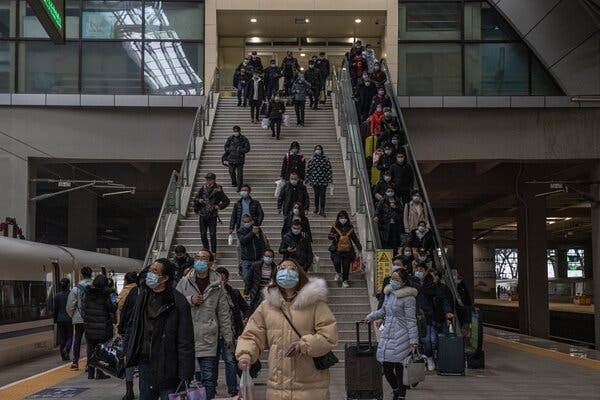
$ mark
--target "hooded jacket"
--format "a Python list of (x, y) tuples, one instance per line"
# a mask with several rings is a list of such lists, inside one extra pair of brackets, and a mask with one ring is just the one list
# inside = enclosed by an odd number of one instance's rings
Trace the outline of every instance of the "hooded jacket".
[(418, 344), (418, 331), (416, 323), (416, 303), (417, 289), (410, 287), (404, 287), (394, 291), (389, 285), (384, 289), (385, 299), (382, 308), (369, 314), (366, 319), (370, 321), (374, 321), (380, 319), (385, 319), (384, 327), (379, 340), (377, 352), (377, 361), (382, 362), (401, 363), (411, 352), (411, 344)]
[(111, 299), (112, 290), (109, 287), (99, 288), (89, 285), (85, 290), (84, 308), (85, 312), (85, 334), (87, 340), (105, 341), (111, 338), (113, 334), (113, 325), (116, 308)]
[[(329, 370), (317, 370), (314, 365), (313, 357), (323, 356), (336, 347), (338, 340), (338, 333), (336, 320), (327, 303), (327, 283), (321, 279), (311, 279), (299, 292), (292, 301), (285, 301), (277, 287), (266, 288), (263, 292), (265, 299), (251, 317), (243, 333), (238, 340), (236, 355), (237, 359), (247, 354), (253, 363), (260, 359), (263, 349), (268, 346), (269, 364), (269, 374), (267, 382), (267, 400), (327, 400), (331, 397), (329, 392), (330, 380)], [(291, 358), (283, 356), (292, 343), (300, 340), (300, 354)], [(281, 311), (286, 313), (303, 337), (299, 338), (285, 318)]]

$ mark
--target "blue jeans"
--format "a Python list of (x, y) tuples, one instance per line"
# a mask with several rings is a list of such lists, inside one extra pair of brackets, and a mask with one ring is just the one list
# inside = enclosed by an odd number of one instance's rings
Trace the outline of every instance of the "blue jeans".
[(215, 397), (216, 393), (218, 373), (218, 359), (215, 355), (215, 357), (198, 357), (197, 359), (199, 366), (199, 371), (196, 372), (196, 380), (200, 382), (205, 387), (207, 396), (207, 400), (211, 400)]
[(250, 271), (251, 267), (254, 262), (255, 261), (243, 260), (241, 262), (241, 266), (242, 276), (245, 283), (245, 288), (246, 290), (249, 285)]
[(427, 325), (426, 335), (420, 338), (421, 343), (422, 347), (422, 354), (428, 357), (433, 357), (434, 353), (437, 349), (438, 337), (438, 329), (433, 322)]
[(160, 387), (158, 379), (157, 373), (151, 361), (147, 360), (143, 360), (138, 363), (139, 377), (139, 389), (140, 393), (139, 400), (168, 400), (169, 394), (176, 392), (177, 388), (175, 387)]
[[(225, 366), (225, 373), (226, 381), (228, 389), (228, 393), (230, 397), (236, 396), (238, 394), (239, 390), (237, 379), (236, 361), (234, 351), (234, 349), (229, 349), (225, 347), (223, 338), (220, 338), (217, 353), (217, 363), (221, 358), (224, 362)], [(217, 367), (217, 382), (218, 380), (218, 372), (219, 372)]]
[(125, 369), (125, 380), (128, 381), (133, 381), (134, 377), (134, 373), (135, 369), (134, 367), (129, 367)]

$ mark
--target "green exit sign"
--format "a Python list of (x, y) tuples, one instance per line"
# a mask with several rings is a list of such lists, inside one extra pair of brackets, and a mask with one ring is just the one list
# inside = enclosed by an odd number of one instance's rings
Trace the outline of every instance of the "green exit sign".
[(65, 44), (65, 27), (66, 23), (65, 18), (65, 0), (27, 0), (28, 3), (32, 8), (41, 24), (55, 44)]

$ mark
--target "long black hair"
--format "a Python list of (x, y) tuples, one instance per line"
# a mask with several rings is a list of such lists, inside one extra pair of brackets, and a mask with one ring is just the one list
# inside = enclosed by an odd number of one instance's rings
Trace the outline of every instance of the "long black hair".
[[(340, 230), (353, 228), (348, 212), (345, 210), (340, 210), (337, 215), (334, 226), (338, 229)], [(348, 221), (345, 225), (341, 225), (338, 220), (342, 217), (345, 217)]]

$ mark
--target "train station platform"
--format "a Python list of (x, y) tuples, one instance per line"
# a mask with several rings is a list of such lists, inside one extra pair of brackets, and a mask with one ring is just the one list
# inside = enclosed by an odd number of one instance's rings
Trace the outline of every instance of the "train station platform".
[[(573, 313), (582, 314), (594, 314), (594, 305), (578, 305), (571, 303), (563, 303), (549, 302), (549, 310), (552, 311)], [(493, 306), (511, 308), (519, 308), (519, 301), (512, 301), (496, 299), (475, 299), (475, 304), (478, 305)]]
[[(423, 400), (440, 399), (446, 400), (515, 399), (542, 400), (563, 398), (587, 400), (597, 400), (600, 392), (600, 352), (579, 347), (493, 329), (485, 329), (486, 368), (482, 370), (468, 370), (465, 377), (444, 377), (432, 374), (416, 388), (409, 391), (407, 398)], [(68, 369), (68, 364), (55, 368), (0, 388), (0, 399), (7, 400), (35, 399), (39, 400), (54, 399), (119, 400), (123, 394), (124, 382), (115, 378), (101, 381), (89, 381), (83, 371), (73, 372)], [(331, 400), (345, 399), (343, 368), (332, 368)], [(256, 386), (255, 399), (265, 399), (265, 373), (261, 373)], [(223, 382), (225, 376), (221, 373), (218, 393), (223, 396), (226, 392)], [(386, 398), (391, 398), (390, 389), (386, 388)], [(6, 372), (0, 370), (0, 376)]]

